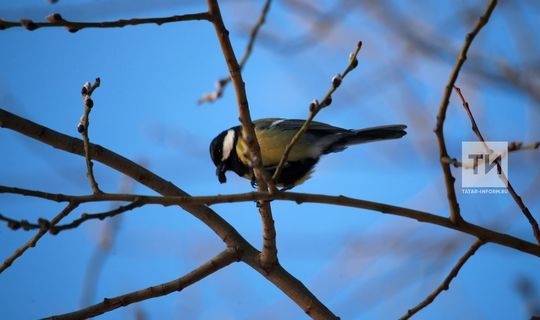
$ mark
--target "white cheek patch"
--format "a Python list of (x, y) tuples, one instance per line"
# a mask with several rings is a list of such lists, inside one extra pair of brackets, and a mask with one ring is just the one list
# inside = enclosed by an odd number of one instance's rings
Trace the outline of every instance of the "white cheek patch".
[(231, 151), (232, 151), (235, 137), (235, 131), (231, 129), (230, 131), (229, 129), (223, 141), (222, 152), (222, 158), (221, 160), (223, 161), (229, 158)]

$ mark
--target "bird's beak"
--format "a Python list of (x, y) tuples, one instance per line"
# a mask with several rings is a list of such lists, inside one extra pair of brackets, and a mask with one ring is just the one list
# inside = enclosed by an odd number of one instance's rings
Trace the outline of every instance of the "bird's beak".
[(223, 162), (219, 164), (216, 169), (216, 174), (220, 183), (225, 183), (227, 179), (226, 178), (225, 171), (226, 173), (226, 166), (224, 162)]

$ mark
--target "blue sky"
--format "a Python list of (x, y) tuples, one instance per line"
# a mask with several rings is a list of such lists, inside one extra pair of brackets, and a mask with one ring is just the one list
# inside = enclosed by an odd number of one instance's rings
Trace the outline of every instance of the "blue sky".
[[(220, 101), (200, 106), (195, 103), (227, 70), (212, 25), (204, 21), (101, 30), (87, 29), (71, 34), (62, 29), (16, 30), (0, 31), (0, 105), (7, 110), (64, 133), (77, 136), (76, 126), (82, 113), (81, 86), (99, 76), (103, 82), (93, 95), (95, 106), (91, 113), (90, 140), (145, 165), (194, 196), (251, 191), (249, 182), (229, 174), (228, 184), (219, 185), (207, 146), (216, 134), (238, 123), (233, 87), (228, 87)], [(439, 101), (455, 56), (435, 60), (406, 51), (410, 39), (391, 30), (375, 12), (356, 9), (341, 15), (339, 26), (326, 37), (299, 51), (289, 52), (272, 42), (264, 32), (243, 73), (253, 118), (273, 117), (304, 118), (311, 100), (325, 95), (333, 75), (343, 70), (357, 40), (364, 42), (357, 67), (334, 95), (333, 105), (319, 114), (316, 120), (351, 129), (394, 123), (409, 124), (408, 135), (401, 140), (362, 145), (322, 159), (313, 178), (294, 191), (345, 195), (448, 215), (433, 127)], [(368, 211), (309, 204), (273, 203), (281, 263), (344, 319), (396, 318), (425, 297), (441, 280), (474, 239), (442, 228)], [(150, 206), (125, 214), (97, 287), (97, 299), (117, 295), (178, 278), (222, 249), (222, 242), (197, 220), (176, 208)], [(103, 223), (93, 222), (55, 237), (47, 235), (0, 277), (3, 315), (7, 318), (31, 319), (78, 309), (86, 267), (99, 238)], [(179, 317), (191, 319), (227, 319), (274, 318), (278, 309), (283, 318), (304, 318), (303, 313), (278, 290), (245, 265), (236, 264), (181, 292), (111, 312), (104, 319), (130, 318), (139, 310), (152, 319)], [(436, 302), (418, 314), (417, 319), (473, 318), (486, 319), (526, 318), (525, 303), (516, 295), (515, 282), (523, 274), (540, 287), (539, 259), (491, 244), (482, 248), (462, 270), (449, 291), (442, 294)], [(500, 43), (499, 38), (512, 33), (500, 12), (509, 8), (503, 5), (475, 42), (459, 82), (486, 137), (492, 140), (539, 141), (539, 106), (530, 97), (472, 76), (469, 65), (485, 63), (484, 56), (521, 67), (516, 44)], [(90, 194), (83, 158), (63, 153), (9, 131), (0, 130), (0, 184), (72, 194)], [(0, 1), (0, 17), (9, 20), (32, 18), (38, 20), (50, 12), (60, 12), (66, 19), (95, 21), (147, 16), (165, 16), (206, 10), (203, 2), (143, 1), (61, 1), (54, 6), (38, 0), (18, 2)], [(455, 170), (459, 199), (466, 219), (533, 241), (529, 227), (509, 196), (460, 195), (460, 170)], [(457, 50), (472, 22), (452, 20), (459, 7), (425, 2), (409, 6), (397, 1), (389, 3), (401, 14), (417, 17), (415, 28), (425, 27), (427, 35), (438, 28), (449, 39), (431, 39)], [(510, 156), (509, 177), (538, 218), (538, 151), (527, 151)], [(245, 29), (254, 23), (262, 4), (244, 1), (226, 1), (222, 9), (238, 56), (242, 55), (247, 39)], [(215, 209), (257, 247), (261, 246), (260, 219), (253, 203), (215, 205)], [(294, 15), (285, 3), (275, 2), (262, 31), (273, 32), (288, 40), (311, 32), (305, 19)], [(0, 213), (22, 219), (51, 218), (61, 208), (57, 204), (2, 194)], [(446, 129), (449, 152), (459, 158), (461, 141), (476, 140), (458, 99), (452, 97)], [(31, 234), (0, 227), (0, 256), (6, 257), (29, 238)], [(123, 178), (118, 173), (96, 163), (96, 176), (103, 190), (115, 193)], [(75, 214), (107, 210), (108, 204), (87, 205)], [(484, 5), (482, 0), (473, 4), (458, 3), (481, 12)], [(134, 193), (153, 193), (137, 184)], [(441, 254), (442, 243), (451, 246), (448, 255)], [(539, 30), (538, 22), (532, 22), (531, 30)], [(322, 0), (321, 9), (331, 5)]]

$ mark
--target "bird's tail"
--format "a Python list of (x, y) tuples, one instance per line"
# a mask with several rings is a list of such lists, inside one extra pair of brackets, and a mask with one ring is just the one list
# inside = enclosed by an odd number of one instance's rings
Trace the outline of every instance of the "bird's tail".
[(356, 130), (350, 130), (349, 133), (345, 134), (335, 142), (330, 145), (325, 152), (326, 153), (337, 152), (342, 150), (351, 145), (375, 141), (397, 139), (405, 135), (407, 126), (401, 124), (399, 125), (388, 125)]

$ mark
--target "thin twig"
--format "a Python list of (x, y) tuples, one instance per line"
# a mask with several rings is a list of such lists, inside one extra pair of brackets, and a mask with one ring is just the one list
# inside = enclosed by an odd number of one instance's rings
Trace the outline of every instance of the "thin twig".
[(309, 126), (319, 111), (324, 108), (330, 105), (332, 101), (332, 95), (340, 85), (343, 79), (348, 73), (357, 67), (358, 63), (357, 56), (362, 46), (361, 40), (356, 46), (355, 51), (350, 54), (349, 59), (349, 63), (344, 72), (333, 77), (331, 87), (320, 103), (315, 99), (310, 105), (310, 113), (307, 120), (305, 121), (303, 125), (296, 133), (286, 147), (283, 153), (279, 163), (275, 170), (270, 182), (271, 189), (275, 191), (274, 186), (275, 186), (281, 174), (283, 168), (292, 149)]
[(450, 218), (452, 222), (458, 224), (462, 222), (462, 219), (454, 185), (455, 179), (452, 174), (450, 166), (444, 159), (450, 158), (446, 146), (443, 129), (450, 97), (454, 85), (456, 81), (462, 66), (467, 58), (467, 53), (474, 39), (481, 29), (487, 24), (492, 13), (497, 3), (497, 0), (491, 0), (482, 16), (479, 19), (471, 32), (467, 34), (465, 41), (446, 85), (442, 99), (439, 108), (436, 124), (434, 131), (437, 137), (439, 149), (439, 156), (442, 169), (444, 175), (445, 183), (450, 210)]
[[(259, 192), (264, 192), (268, 190), (268, 187), (264, 172), (260, 147), (255, 132), (254, 126), (251, 119), (248, 101), (244, 83), (239, 65), (229, 38), (229, 33), (224, 24), (217, 0), (208, 0), (208, 10), (212, 18), (216, 33), (222, 49), (223, 54), (229, 69), (231, 78), (235, 89), (239, 114), (239, 119), (242, 125), (242, 134), (240, 138), (247, 146), (247, 150)], [(270, 272), (273, 266), (278, 264), (276, 240), (276, 233), (270, 203), (268, 202), (259, 202), (258, 206), (261, 217), (263, 229), (263, 246), (260, 258), (263, 268)]]
[[(540, 141), (532, 143), (525, 144), (522, 142), (514, 141), (508, 144), (508, 149), (503, 151), (500, 155), (504, 157), (508, 154), (513, 152), (525, 150), (536, 150), (540, 148)], [(455, 158), (444, 158), (443, 161), (457, 168), (461, 167), (465, 169), (473, 169), (478, 166), (478, 162), (468, 163), (463, 163)]]
[[(1, 273), (11, 266), (14, 261), (22, 255), (23, 255), (25, 251), (31, 247), (35, 247), (35, 246), (42, 236), (49, 230), (49, 226), (43, 225), (35, 236), (25, 244), (19, 248), (7, 259), (3, 263), (0, 267), (0, 273)], [(54, 218), (50, 221), (50, 226), (54, 226), (61, 220), (71, 212), (79, 205), (75, 202), (69, 202), (69, 204)]]
[(233, 248), (227, 248), (207, 262), (185, 275), (172, 281), (112, 298), (105, 298), (102, 302), (74, 312), (44, 318), (51, 320), (86, 319), (97, 316), (102, 314), (128, 305), (137, 302), (170, 294), (174, 292), (181, 291), (185, 288), (201, 280), (234, 262), (239, 260), (237, 253)]
[[(59, 195), (65, 201), (74, 201), (81, 203), (104, 201), (136, 201), (146, 204), (159, 204), (164, 206), (181, 205), (187, 206), (201, 204), (212, 205), (222, 203), (231, 203), (251, 201), (273, 201), (278, 200), (293, 201), (298, 204), (309, 203), (327, 204), (369, 210), (403, 217), (448, 228), (474, 236), (484, 241), (498, 244), (540, 257), (540, 246), (526, 241), (473, 224), (464, 222), (460, 225), (453, 224), (450, 219), (428, 212), (376, 202), (342, 196), (336, 196), (290, 192), (252, 192), (248, 193), (206, 196), (148, 196), (133, 194), (104, 194), (79, 196), (67, 195)], [(47, 193), (41, 193), (33, 191), (32, 193), (43, 199), (49, 199)], [(17, 189), (19, 191), (7, 193), (28, 194), (25, 189)], [(0, 194), (12, 188), (0, 186)], [(57, 194), (51, 194), (51, 201), (59, 198)]]
[[(259, 31), (261, 27), (265, 22), (270, 6), (272, 0), (266, 0), (262, 10), (256, 23), (251, 30), (249, 40), (245, 51), (240, 61), (239, 66), (242, 71), (247, 61), (250, 56), (256, 39)], [(198, 100), (198, 104), (202, 104), (206, 102), (214, 102), (222, 96), (225, 89), (227, 85), (232, 80), (230, 75), (220, 79), (216, 83), (216, 89), (213, 93), (206, 94)]]
[[(505, 184), (510, 194), (530, 224), (532, 228), (534, 236), (540, 246), (540, 229), (538, 224), (536, 220), (530, 211), (507, 178), (505, 173), (502, 169), (501, 164), (499, 158), (495, 158), (494, 161), (497, 167), (498, 176)], [(478, 127), (470, 108), (468, 103), (462, 94), (461, 90), (455, 85), (455, 89), (459, 96), (471, 122), (473, 132), (477, 135), (478, 139), (482, 142), (487, 152), (490, 152), (490, 149), (486, 143), (484, 138), (481, 132)]]
[[(48, 230), (49, 233), (55, 235), (66, 230), (75, 229), (85, 222), (92, 220), (103, 220), (107, 218), (111, 218), (126, 212), (145, 205), (145, 203), (136, 200), (127, 205), (118, 207), (109, 211), (98, 213), (84, 213), (78, 218), (69, 223), (60, 225), (50, 226)], [(41, 229), (45, 225), (50, 225), (50, 223), (47, 219), (40, 218), (37, 223), (32, 223), (26, 220), (17, 220), (0, 214), (0, 221), (4, 221), (10, 229), (15, 230), (22, 229), (26, 231)]]
[(400, 320), (404, 320), (408, 319), (419, 311), (427, 306), (433, 302), (441, 292), (448, 290), (451, 282), (458, 274), (460, 270), (468, 260), (484, 243), (483, 241), (478, 239), (459, 260), (441, 284), (425, 299), (416, 306), (408, 310), (406, 314), (401, 317)]
[(96, 22), (78, 22), (65, 20), (59, 13), (54, 13), (47, 16), (46, 18), (49, 22), (35, 22), (29, 19), (23, 19), (20, 21), (8, 21), (0, 19), (0, 30), (19, 27), (22, 27), (30, 31), (40, 28), (51, 27), (65, 27), (69, 32), (73, 33), (85, 28), (114, 28), (132, 25), (151, 24), (162, 25), (162, 24), (185, 21), (202, 20), (210, 20), (210, 16), (208, 12), (202, 12), (193, 14), (177, 15), (168, 17), (152, 18), (145, 18), (123, 19), (114, 21)]
[(101, 78), (97, 77), (92, 85), (88, 82), (84, 85), (81, 92), (83, 100), (84, 108), (84, 112), (78, 125), (77, 129), (81, 134), (83, 138), (84, 145), (85, 157), (87, 169), (87, 175), (92, 189), (95, 194), (102, 193), (95, 178), (93, 171), (93, 163), (91, 159), (89, 148), (90, 143), (89, 138), (88, 132), (89, 126), (89, 116), (91, 111), (94, 104), (91, 97), (93, 92), (96, 88), (100, 86), (100, 79)]

